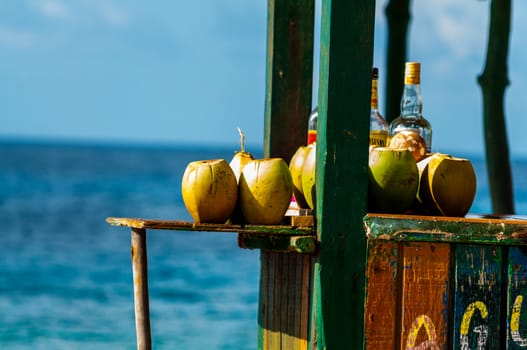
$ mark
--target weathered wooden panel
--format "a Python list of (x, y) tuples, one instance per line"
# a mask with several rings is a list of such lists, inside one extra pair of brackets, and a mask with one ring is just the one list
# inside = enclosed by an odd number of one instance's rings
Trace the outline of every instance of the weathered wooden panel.
[(452, 331), (453, 335), (453, 349), (500, 349), (500, 337), (501, 331), (500, 320), (502, 268), (502, 248), (496, 246), (474, 245), (460, 245), (454, 245), (454, 293), (453, 314), (454, 314)]
[(370, 241), (368, 250), (367, 269), (366, 276), (367, 284), (365, 314), (365, 349), (370, 350), (378, 350), (395, 349), (395, 335), (397, 295), (397, 243), (386, 241)]
[(400, 340), (400, 348), (408, 350), (415, 349), (448, 349), (448, 336), (447, 332), (449, 301), (450, 244), (413, 242), (400, 245), (399, 253), (401, 257), (399, 270), (402, 275), (402, 294)]
[(268, 251), (262, 251), (260, 285), (259, 317), (259, 336), (258, 349), (272, 349), (303, 350), (307, 349), (308, 337), (309, 302), (309, 296), (311, 276), (311, 256), (305, 254), (289, 253), (280, 253)]
[(510, 247), (508, 257), (508, 291), (507, 295), (508, 301), (507, 306), (507, 349), (512, 350), (527, 348), (527, 313), (525, 309), (524, 299), (527, 298), (527, 249), (524, 245), (519, 247)]

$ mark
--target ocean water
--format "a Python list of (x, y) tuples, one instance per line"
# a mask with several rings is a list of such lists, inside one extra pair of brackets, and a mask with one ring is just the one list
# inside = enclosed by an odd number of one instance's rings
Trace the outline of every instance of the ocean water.
[[(104, 220), (109, 216), (191, 220), (181, 199), (181, 178), (186, 165), (192, 160), (233, 157), (232, 149), (177, 147), (102, 146), (0, 142), (0, 214), (2, 249), (0, 256), (0, 349), (132, 349), (136, 348), (129, 228), (109, 227)], [(255, 349), (257, 344), (257, 307), (259, 272), (259, 251), (238, 249), (236, 233), (148, 231), (150, 306), (153, 345), (157, 349)], [(478, 175), (478, 191), (471, 213), (490, 213), (490, 202), (484, 164), (480, 158), (471, 157)], [(513, 162), (517, 212), (527, 214), (527, 161), (519, 159)]]

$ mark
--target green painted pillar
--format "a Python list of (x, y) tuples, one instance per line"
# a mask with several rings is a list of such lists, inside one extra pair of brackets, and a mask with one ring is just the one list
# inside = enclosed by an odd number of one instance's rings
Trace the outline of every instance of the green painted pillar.
[(298, 147), (306, 143), (308, 118), (311, 108), (313, 64), (314, 0), (268, 0), (267, 48), (266, 79), (264, 157), (282, 157), (287, 163)]
[(322, 8), (319, 100), (319, 114), (317, 140), (317, 158), (316, 181), (317, 200), (316, 207), (317, 229), (321, 246), (318, 260), (315, 265), (312, 307), (311, 346), (317, 349), (362, 349), (364, 344), (364, 316), (366, 239), (362, 221), (367, 209), (368, 142), (371, 82), (371, 72), (373, 61), (373, 45), (375, 4), (374, 0), (323, 0)]
[[(264, 157), (282, 157), (287, 163), (299, 146), (306, 144), (308, 116), (311, 110), (314, 32), (314, 0), (268, 0), (268, 7), (265, 118)], [(305, 350), (308, 342), (309, 300), (312, 259), (310, 254), (287, 253), (268, 250), (261, 250), (260, 285), (258, 320), (258, 349), (274, 349)]]

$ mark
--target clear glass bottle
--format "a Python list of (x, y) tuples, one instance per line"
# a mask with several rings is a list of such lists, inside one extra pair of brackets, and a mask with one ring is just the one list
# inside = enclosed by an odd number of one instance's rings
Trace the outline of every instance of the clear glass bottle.
[(392, 121), (389, 126), (389, 137), (392, 138), (398, 133), (403, 132), (417, 134), (423, 139), (426, 145), (426, 152), (431, 152), (432, 134), (432, 128), (430, 123), (422, 116), (422, 101), (420, 85), (420, 63), (416, 62), (406, 62), (405, 69), (404, 87), (401, 102), (401, 115)]
[(308, 145), (313, 143), (316, 142), (317, 132), (318, 107), (319, 106), (316, 106), (311, 113), (309, 117), (308, 123), (307, 144)]
[(370, 146), (377, 146), (384, 147), (387, 145), (388, 129), (388, 125), (386, 121), (378, 111), (378, 68), (374, 67), (372, 70), (371, 100), (370, 124), (370, 128), (369, 141)]

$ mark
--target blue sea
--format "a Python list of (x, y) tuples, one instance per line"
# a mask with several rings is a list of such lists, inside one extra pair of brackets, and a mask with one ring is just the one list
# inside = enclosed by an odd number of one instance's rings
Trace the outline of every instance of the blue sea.
[[(233, 149), (212, 147), (134, 146), (23, 142), (0, 142), (0, 221), (1, 225), (0, 280), (0, 349), (132, 349), (136, 348), (129, 228), (107, 226), (105, 220), (108, 216), (190, 220), (181, 198), (181, 179), (186, 165), (195, 159), (232, 158)], [(148, 249), (151, 323), (153, 344), (155, 349), (255, 349), (257, 344), (257, 307), (259, 275), (259, 251), (238, 249), (236, 233), (148, 231)], [(490, 213), (490, 202), (484, 163), (481, 158), (471, 157), (478, 176), (478, 190), (471, 213)], [(515, 159), (513, 165), (517, 213), (527, 213), (527, 160)]]

